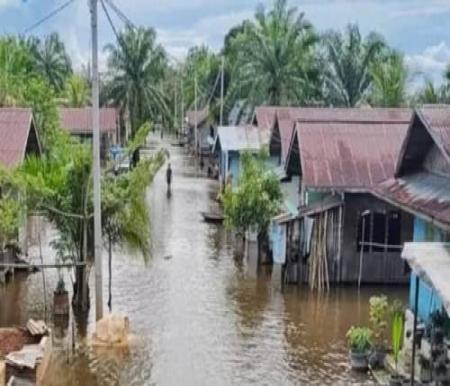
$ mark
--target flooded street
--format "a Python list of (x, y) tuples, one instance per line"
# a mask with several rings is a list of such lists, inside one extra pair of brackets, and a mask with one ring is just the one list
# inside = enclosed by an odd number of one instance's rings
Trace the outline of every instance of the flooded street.
[[(204, 223), (200, 212), (209, 210), (217, 190), (217, 182), (198, 177), (193, 159), (182, 148), (170, 147), (173, 174), (172, 196), (167, 197), (164, 170), (160, 171), (147, 197), (151, 204), (153, 258), (147, 265), (138, 257), (129, 257), (126, 252), (117, 251), (113, 263), (113, 312), (128, 314), (135, 339), (129, 353), (103, 364), (77, 340), (74, 358), (70, 358), (65, 350), (56, 351), (53, 380), (55, 385), (80, 385), (87, 386), (99, 384), (144, 385), (253, 385), (341, 384), (368, 381), (368, 376), (354, 373), (349, 369), (345, 334), (350, 325), (367, 322), (368, 300), (372, 294), (386, 293), (390, 298), (406, 299), (407, 287), (364, 288), (360, 291), (353, 287), (337, 288), (319, 298), (307, 289), (290, 286), (281, 293), (279, 275), (276, 268), (263, 267), (258, 270), (253, 262), (234, 258), (232, 236), (220, 226)], [(44, 310), (41, 273), (36, 273), (26, 277), (18, 276), (0, 291), (0, 326), (24, 323), (28, 317), (43, 318)], [(56, 272), (48, 272), (47, 279), (48, 305), (52, 300), (51, 294), (56, 285)], [(62, 335), (67, 334), (66, 348), (70, 347), (72, 325), (71, 321)], [(107, 267), (105, 258), (104, 297), (107, 298)], [(91, 331), (94, 307), (92, 303), (88, 326)]]

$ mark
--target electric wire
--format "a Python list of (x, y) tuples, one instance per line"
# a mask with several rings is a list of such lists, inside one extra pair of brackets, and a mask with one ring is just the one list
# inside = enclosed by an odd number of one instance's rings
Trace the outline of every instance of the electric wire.
[(52, 11), (44, 17), (39, 20), (24, 30), (23, 33), (25, 35), (37, 28), (43, 24), (47, 21), (61, 12), (75, 1), (76, 0), (68, 0)]

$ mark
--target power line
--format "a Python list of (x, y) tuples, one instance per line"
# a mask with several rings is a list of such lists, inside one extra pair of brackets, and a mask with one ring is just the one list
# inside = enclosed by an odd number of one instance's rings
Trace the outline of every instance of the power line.
[(134, 29), (137, 29), (136, 25), (128, 18), (112, 0), (105, 0), (111, 8), (122, 21), (128, 26)]
[(64, 3), (52, 11), (47, 15), (23, 31), (23, 34), (27, 34), (41, 25), (53, 17), (58, 14), (66, 8), (72, 3), (76, 0), (69, 0)]

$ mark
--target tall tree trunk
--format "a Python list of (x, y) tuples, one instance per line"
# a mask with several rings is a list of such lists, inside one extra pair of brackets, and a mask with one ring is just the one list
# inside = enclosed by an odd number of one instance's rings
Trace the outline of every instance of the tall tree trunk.
[[(76, 280), (74, 284), (74, 293), (72, 303), (75, 309), (80, 312), (87, 312), (89, 309), (89, 292), (87, 276), (87, 271), (86, 266), (76, 266)], [(88, 247), (87, 246), (88, 241), (87, 238), (88, 219), (83, 219), (82, 222), (83, 229), (82, 242), (82, 246), (80, 256), (80, 262), (85, 263), (87, 262)]]
[(108, 240), (108, 267), (109, 275), (108, 288), (109, 294), (108, 301), (108, 305), (110, 313), (112, 312), (112, 242), (110, 237)]

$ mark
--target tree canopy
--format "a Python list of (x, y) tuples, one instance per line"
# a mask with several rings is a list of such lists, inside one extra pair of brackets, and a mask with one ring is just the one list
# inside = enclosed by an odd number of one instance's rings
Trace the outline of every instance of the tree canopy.
[(229, 186), (224, 193), (223, 198), (225, 221), (226, 226), (236, 229), (238, 233), (244, 234), (247, 231), (251, 230), (261, 233), (267, 229), (273, 216), (277, 214), (282, 201), (282, 194), (279, 181), (276, 175), (266, 167), (265, 163), (267, 156), (263, 153), (256, 156), (246, 152), (241, 155), (241, 165), (240, 167), (241, 173), (238, 186), (234, 189)]
[(129, 114), (132, 132), (136, 132), (141, 125), (148, 120), (159, 122), (171, 117), (165, 97), (162, 91), (162, 87), (166, 69), (168, 65), (167, 58), (164, 48), (156, 42), (156, 32), (151, 28), (140, 27), (136, 29), (128, 27), (119, 34), (119, 41), (115, 44), (108, 44), (105, 48), (108, 58), (108, 81), (106, 85), (108, 96), (112, 103), (123, 111)]

